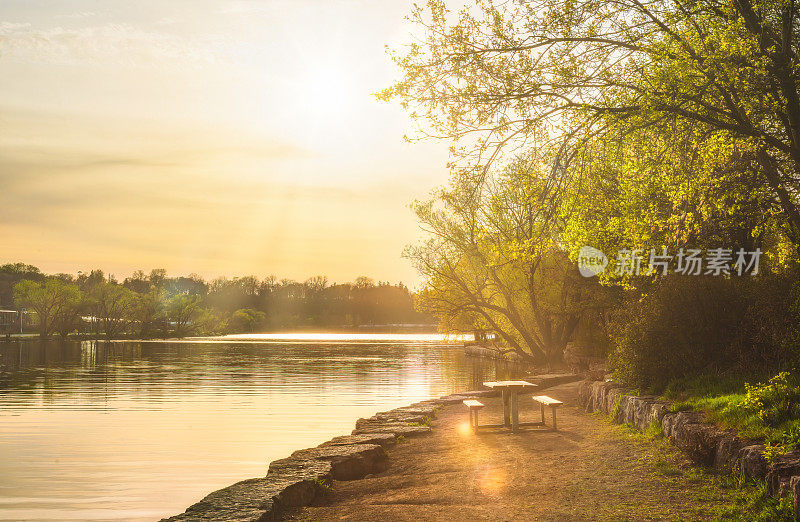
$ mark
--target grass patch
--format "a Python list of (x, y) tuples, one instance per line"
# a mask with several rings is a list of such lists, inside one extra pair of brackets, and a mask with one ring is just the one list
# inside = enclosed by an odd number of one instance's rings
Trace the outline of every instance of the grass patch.
[(722, 475), (694, 465), (676, 448), (663, 437), (660, 424), (654, 422), (644, 433), (627, 426), (618, 426), (621, 437), (638, 444), (645, 453), (645, 466), (653, 476), (666, 478), (672, 484), (683, 488), (687, 499), (704, 505), (703, 513), (698, 513), (698, 519), (727, 521), (734, 520), (789, 522), (795, 520), (791, 496), (781, 499), (777, 499), (769, 495), (763, 482), (747, 481), (733, 475)]
[(758, 379), (726, 375), (707, 375), (699, 377), (672, 381), (663, 395), (669, 399), (681, 399), (670, 406), (673, 412), (693, 410), (706, 412), (710, 421), (732, 429), (744, 438), (763, 439), (772, 447), (771, 458), (777, 456), (786, 451), (800, 447), (800, 420), (790, 415), (771, 419), (767, 414), (775, 410), (754, 408), (754, 397), (766, 393), (779, 394), (781, 389), (769, 384), (747, 388), (747, 382), (775, 382), (768, 377)]

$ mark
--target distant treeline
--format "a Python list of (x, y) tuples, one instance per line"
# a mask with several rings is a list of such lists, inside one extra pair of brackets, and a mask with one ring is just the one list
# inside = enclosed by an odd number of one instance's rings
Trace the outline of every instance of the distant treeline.
[[(222, 277), (207, 281), (196, 275), (168, 277), (165, 270), (138, 271), (120, 282), (99, 269), (87, 273), (46, 275), (34, 266), (21, 263), (0, 265), (0, 308), (26, 311), (25, 327), (45, 337), (56, 334), (66, 337), (75, 333), (103, 335), (107, 337), (156, 337), (250, 332), (302, 327), (344, 327), (370, 325), (435, 323), (432, 317), (414, 311), (414, 296), (403, 284), (375, 283), (371, 278), (359, 277), (354, 283), (330, 284), (325, 276), (317, 276), (301, 282), (271, 276), (264, 279), (248, 276), (230, 279)], [(6, 330), (13, 331), (15, 326), (5, 319)]]

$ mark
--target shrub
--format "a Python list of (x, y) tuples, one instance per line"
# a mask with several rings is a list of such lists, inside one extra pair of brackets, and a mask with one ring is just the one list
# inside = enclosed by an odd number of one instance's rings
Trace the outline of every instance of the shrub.
[(611, 332), (614, 348), (610, 358), (610, 365), (617, 379), (633, 387), (660, 393), (672, 382), (703, 375), (735, 374), (762, 377), (786, 367), (797, 357), (797, 344), (794, 340), (800, 312), (797, 302), (797, 276), (792, 274), (751, 277), (734, 277), (668, 276), (654, 283), (644, 295), (631, 295), (616, 313)]
[(746, 394), (743, 407), (757, 414), (765, 426), (776, 428), (791, 420), (800, 419), (800, 387), (797, 379), (788, 372), (781, 372), (764, 384), (755, 385), (745, 384)]

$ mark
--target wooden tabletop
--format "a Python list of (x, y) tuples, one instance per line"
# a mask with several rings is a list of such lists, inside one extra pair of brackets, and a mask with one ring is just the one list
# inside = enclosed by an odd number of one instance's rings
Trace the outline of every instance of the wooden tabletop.
[(517, 380), (515, 381), (492, 381), (484, 382), (483, 385), (492, 388), (504, 388), (515, 389), (534, 388), (538, 385), (525, 381)]

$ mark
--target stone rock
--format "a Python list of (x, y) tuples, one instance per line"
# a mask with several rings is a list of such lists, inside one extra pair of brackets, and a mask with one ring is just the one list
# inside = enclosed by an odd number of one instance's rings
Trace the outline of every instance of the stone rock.
[(579, 382), (577, 391), (579, 403), (586, 408), (590, 402), (591, 392), (591, 385), (593, 381), (588, 380), (584, 380)]
[[(606, 392), (605, 400), (602, 406), (602, 412), (608, 414), (613, 413), (617, 403), (619, 400), (621, 406), (624, 399), (625, 395), (621, 389), (611, 389)], [(621, 407), (615, 419), (616, 422), (622, 422), (622, 418)]]
[(739, 463), (739, 458), (742, 448), (754, 444), (754, 441), (747, 441), (728, 433), (719, 440), (716, 451), (713, 465), (714, 469), (723, 473), (732, 473)]
[[(379, 412), (372, 417), (367, 421), (386, 421), (425, 424), (428, 424), (432, 420), (430, 416), (423, 414), (418, 414), (394, 411), (388, 412)], [(358, 419), (356, 426), (358, 428), (358, 422), (366, 419)]]
[(790, 486), (790, 490), (793, 495), (794, 499), (794, 508), (795, 516), (796, 520), (800, 520), (800, 476), (793, 476), (789, 482)]
[[(436, 412), (438, 408), (435, 404), (420, 404), (418, 403), (413, 405), (405, 407), (398, 408), (389, 411), (394, 412), (400, 412), (408, 414), (423, 415), (433, 418), (437, 417), (436, 416)], [(389, 413), (387, 412), (380, 412), (383, 413)]]
[(388, 464), (388, 457), (383, 447), (375, 444), (354, 444), (350, 445), (338, 445), (322, 446), (295, 451), (290, 457), (270, 463), (268, 477), (272, 474), (279, 474), (288, 468), (297, 467), (302, 467), (304, 462), (324, 461), (330, 463), (332, 477), (336, 480), (352, 480), (361, 478), (368, 474), (378, 473), (385, 470)]
[(677, 426), (673, 440), (676, 445), (685, 452), (696, 462), (706, 466), (712, 466), (715, 458), (717, 446), (719, 441), (723, 435), (720, 429), (714, 425), (705, 423), (699, 424), (690, 423)]
[(410, 425), (414, 426), (419, 425), (424, 426), (428, 426), (430, 422), (429, 417), (419, 416), (405, 416), (403, 415), (382, 417), (377, 415), (370, 418), (361, 418), (356, 421), (355, 427), (357, 430), (361, 430), (370, 426), (380, 426), (388, 424)]
[(445, 396), (432, 400), (434, 400), (436, 404), (443, 405), (449, 405), (453, 404), (460, 403), (466, 398), (461, 396), (447, 395), (449, 396)]
[[(647, 430), (654, 421), (660, 423), (668, 410), (668, 404), (660, 400), (654, 396), (628, 396), (622, 395), (623, 398), (620, 404), (619, 421), (628, 423), (643, 431)], [(616, 397), (622, 393), (617, 390), (609, 390), (608, 397)]]
[(756, 444), (743, 447), (740, 451), (738, 458), (742, 471), (747, 478), (756, 479), (762, 479), (766, 476), (767, 468), (767, 464), (762, 455), (766, 447), (761, 444)]
[(395, 444), (396, 438), (392, 433), (365, 433), (364, 434), (339, 436), (332, 439), (320, 445), (321, 446), (329, 446), (334, 445), (338, 446), (360, 444), (376, 444), (385, 447)]
[(683, 425), (703, 422), (703, 416), (700, 412), (688, 411), (683, 412), (665, 414), (662, 418), (663, 434), (664, 432), (665, 437), (672, 439), (676, 436), (678, 427)]
[(327, 462), (320, 462), (300, 467), (296, 466), (288, 467), (272, 475), (262, 478), (249, 479), (211, 493), (179, 515), (166, 519), (170, 521), (188, 521), (207, 520), (233, 522), (272, 520), (278, 517), (284, 508), (308, 505), (321, 491), (320, 483), (330, 477), (331, 465)]
[(788, 492), (790, 479), (794, 476), (800, 475), (800, 451), (794, 451), (778, 457), (771, 463), (767, 467), (765, 479), (769, 492), (773, 495), (778, 495), (782, 496)]
[(364, 424), (362, 428), (357, 428), (353, 430), (352, 435), (356, 435), (378, 433), (386, 433), (394, 435), (395, 437), (400, 436), (409, 437), (430, 434), (432, 429), (428, 426), (420, 425), (411, 425), (400, 423), (384, 423), (377, 422), (373, 423)]
[(716, 457), (718, 444), (725, 434), (717, 425), (704, 422), (704, 416), (699, 412), (688, 411), (675, 413), (664, 413), (661, 420), (664, 434), (674, 444), (685, 452), (695, 462), (708, 466), (713, 466)]

